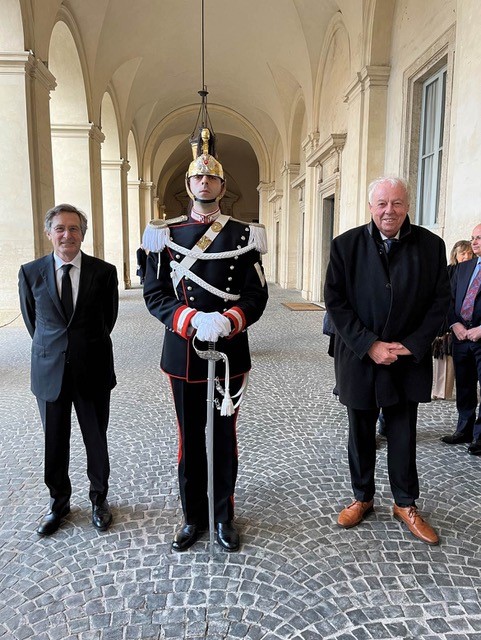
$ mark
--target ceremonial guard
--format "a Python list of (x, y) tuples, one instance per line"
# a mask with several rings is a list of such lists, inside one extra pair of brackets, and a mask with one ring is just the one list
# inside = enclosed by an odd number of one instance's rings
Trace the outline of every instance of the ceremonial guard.
[(208, 522), (207, 461), (205, 441), (207, 382), (208, 362), (197, 354), (213, 346), (226, 357), (216, 364), (216, 388), (213, 449), (215, 530), (217, 541), (227, 552), (239, 549), (239, 535), (233, 523), (234, 511), (234, 492), (238, 466), (236, 432), (238, 408), (251, 366), (247, 329), (261, 317), (268, 299), (268, 292), (260, 257), (268, 249), (263, 225), (243, 222), (220, 213), (219, 202), (226, 190), (223, 168), (215, 157), (214, 136), (208, 128), (203, 128), (197, 144), (192, 146), (194, 158), (186, 175), (186, 189), (192, 201), (190, 215), (168, 220), (152, 220), (144, 233), (143, 246), (149, 251), (144, 288), (144, 297), (148, 310), (166, 326), (160, 367), (170, 377), (179, 429), (178, 474), (184, 521), (174, 538), (172, 548), (176, 551), (184, 551), (194, 544), (206, 527)]

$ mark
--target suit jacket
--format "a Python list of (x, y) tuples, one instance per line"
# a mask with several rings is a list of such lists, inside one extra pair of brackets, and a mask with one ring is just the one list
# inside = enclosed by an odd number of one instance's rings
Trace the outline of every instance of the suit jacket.
[[(445, 246), (442, 239), (425, 229), (411, 224), (407, 216), (400, 231), (400, 240), (394, 243), (387, 257), (378, 229), (373, 222), (346, 232), (333, 240), (325, 287), (325, 304), (336, 329), (335, 346), (335, 365), (337, 389), (341, 403), (356, 409), (366, 409), (391, 405), (405, 399), (415, 402), (426, 402), (431, 399), (432, 371), (431, 344), (447, 313), (450, 295)], [(378, 365), (368, 356), (368, 350), (376, 340), (401, 342), (414, 355), (401, 357), (391, 365)]]
[(116, 383), (110, 334), (116, 321), (118, 310), (118, 281), (115, 267), (99, 259), (87, 255), (82, 252), (82, 257), (78, 295), (74, 312), (68, 323), (57, 291), (53, 253), (23, 265), (19, 272), (19, 291), (22, 316), (32, 338), (31, 361), (31, 390), (38, 398), (51, 402), (56, 400), (60, 394), (65, 366), (67, 360), (76, 387), (83, 396), (89, 397), (112, 389)]
[[(149, 251), (144, 286), (144, 298), (150, 313), (159, 319), (166, 327), (161, 360), (161, 369), (172, 376), (195, 382), (207, 380), (207, 361), (200, 358), (193, 349), (192, 338), (187, 332), (190, 318), (197, 311), (212, 312), (217, 311), (239, 321), (235, 329), (228, 338), (220, 338), (215, 347), (228, 356), (231, 376), (243, 374), (251, 368), (251, 362), (246, 328), (258, 320), (261, 316), (267, 303), (268, 293), (258, 251), (252, 250), (236, 257), (208, 260), (197, 260), (191, 268), (192, 272), (220, 290), (241, 295), (238, 301), (227, 300), (214, 295), (192, 280), (182, 277), (174, 292), (170, 263), (173, 259), (180, 262), (184, 256), (167, 247), (161, 252), (159, 269), (159, 254)], [(230, 219), (208, 248), (205, 253), (232, 251), (247, 245), (251, 231), (248, 224)], [(211, 225), (190, 221), (170, 225), (170, 235), (175, 244), (191, 249)], [(224, 365), (220, 360), (216, 365), (216, 375), (224, 378)]]
[[(461, 308), (468, 289), (469, 283), (476, 266), (478, 259), (477, 255), (473, 259), (458, 264), (452, 278), (452, 299), (450, 309), (448, 315), (448, 322), (450, 327), (457, 322), (465, 323), (460, 314)], [(471, 325), (476, 327), (481, 325), (481, 296), (479, 290), (475, 300)], [(453, 333), (453, 340), (458, 341), (455, 335)]]

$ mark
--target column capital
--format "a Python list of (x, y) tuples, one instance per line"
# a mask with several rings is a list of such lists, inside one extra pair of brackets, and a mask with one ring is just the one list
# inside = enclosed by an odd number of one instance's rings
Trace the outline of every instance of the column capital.
[(265, 182), (261, 181), (257, 186), (257, 190), (259, 193), (263, 192), (267, 193), (274, 187), (274, 183), (272, 182)]
[(284, 162), (284, 163), (283, 167), (281, 171), (281, 175), (293, 176), (297, 176), (299, 174), (300, 168), (300, 164), (298, 163), (290, 163)]
[(380, 87), (387, 88), (390, 76), (391, 67), (386, 65), (369, 65), (364, 67), (358, 72), (357, 72), (355, 80), (350, 84), (344, 98), (344, 102), (348, 103), (360, 93), (365, 91), (373, 87)]
[(156, 187), (155, 183), (149, 181), (145, 181), (141, 180), (140, 183), (140, 189), (152, 191), (154, 191)]
[(53, 91), (57, 85), (56, 80), (52, 73), (48, 69), (45, 63), (30, 54), (29, 55), (25, 67), (26, 74), (32, 78), (39, 81), (41, 85), (49, 92)]
[(127, 173), (130, 171), (131, 167), (130, 163), (127, 160), (123, 159), (121, 161), (121, 171)]
[(302, 147), (304, 152), (305, 152), (306, 156), (310, 155), (318, 146), (320, 135), (318, 130), (313, 132), (309, 133), (302, 143)]
[(31, 53), (25, 52), (0, 52), (0, 74), (25, 74), (39, 81), (49, 92), (54, 90), (56, 86), (56, 79), (48, 69), (45, 63), (36, 58)]
[(101, 127), (95, 124), (96, 123), (91, 123), (90, 128), (89, 134), (89, 138), (94, 142), (100, 145), (102, 143), (105, 141), (105, 135), (101, 132)]
[(335, 152), (340, 153), (345, 145), (347, 134), (343, 133), (338, 134), (332, 134), (306, 158), (306, 165), (310, 167), (314, 167), (321, 164), (330, 156)]

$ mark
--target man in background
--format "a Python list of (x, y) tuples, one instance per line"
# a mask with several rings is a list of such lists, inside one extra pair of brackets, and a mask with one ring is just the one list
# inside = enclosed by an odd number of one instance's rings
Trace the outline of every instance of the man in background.
[(458, 412), (458, 420), (455, 433), (442, 437), (443, 442), (450, 444), (469, 443), (468, 452), (473, 455), (481, 455), (481, 404), (476, 417), (476, 409), (478, 405), (478, 383), (481, 383), (481, 299), (479, 295), (481, 282), (481, 223), (472, 230), (471, 245), (474, 255), (472, 259), (458, 264), (453, 277), (453, 303), (447, 318), (453, 334), (453, 357), (456, 387), (456, 404)]

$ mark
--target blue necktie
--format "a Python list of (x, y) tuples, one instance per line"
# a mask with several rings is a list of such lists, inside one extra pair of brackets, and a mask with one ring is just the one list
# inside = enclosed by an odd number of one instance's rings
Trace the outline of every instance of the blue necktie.
[(386, 238), (383, 242), (384, 242), (385, 248), (386, 253), (388, 254), (390, 251), (394, 240), (390, 238)]

